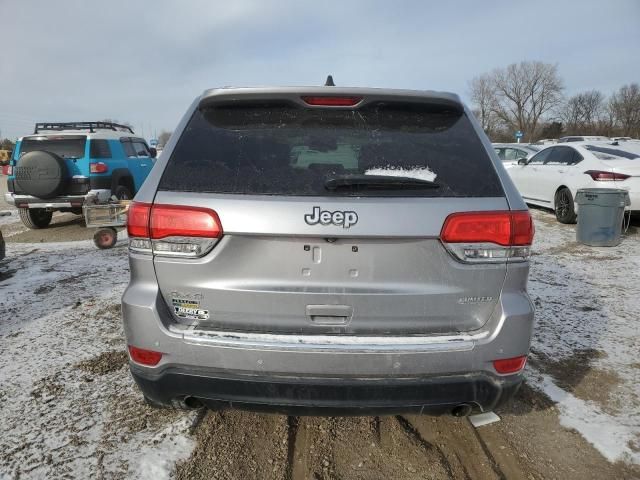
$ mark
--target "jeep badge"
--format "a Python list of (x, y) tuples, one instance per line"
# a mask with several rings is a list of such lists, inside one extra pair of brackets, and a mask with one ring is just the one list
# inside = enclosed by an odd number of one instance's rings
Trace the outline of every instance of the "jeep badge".
[(324, 225), (328, 225), (332, 224), (337, 226), (341, 226), (346, 229), (357, 223), (358, 219), (356, 212), (352, 211), (337, 211), (331, 212), (327, 210), (321, 210), (320, 207), (314, 206), (311, 214), (306, 214), (304, 217), (305, 222), (309, 225), (314, 225), (319, 224)]

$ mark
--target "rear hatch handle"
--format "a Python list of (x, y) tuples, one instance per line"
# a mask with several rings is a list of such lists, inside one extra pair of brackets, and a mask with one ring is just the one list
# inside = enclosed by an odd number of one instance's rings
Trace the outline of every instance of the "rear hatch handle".
[(306, 305), (306, 314), (313, 324), (320, 325), (346, 325), (350, 320), (353, 314), (353, 307), (346, 305)]

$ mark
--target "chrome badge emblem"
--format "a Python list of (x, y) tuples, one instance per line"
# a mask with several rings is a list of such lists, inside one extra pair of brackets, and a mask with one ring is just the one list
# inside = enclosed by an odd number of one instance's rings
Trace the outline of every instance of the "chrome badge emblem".
[(304, 215), (305, 222), (309, 225), (314, 225), (318, 224), (325, 225), (332, 225), (341, 226), (346, 229), (349, 228), (357, 223), (358, 219), (356, 212), (352, 211), (334, 211), (322, 210), (319, 206), (314, 206), (311, 214)]

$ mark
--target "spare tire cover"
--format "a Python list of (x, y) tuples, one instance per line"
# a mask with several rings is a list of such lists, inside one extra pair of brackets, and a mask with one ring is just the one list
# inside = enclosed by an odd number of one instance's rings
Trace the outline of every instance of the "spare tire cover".
[(31, 195), (38, 198), (47, 199), (56, 197), (62, 190), (66, 182), (67, 170), (64, 159), (53, 153), (45, 151), (33, 151), (25, 154), (18, 160), (15, 172), (15, 177), (16, 191), (20, 193)]

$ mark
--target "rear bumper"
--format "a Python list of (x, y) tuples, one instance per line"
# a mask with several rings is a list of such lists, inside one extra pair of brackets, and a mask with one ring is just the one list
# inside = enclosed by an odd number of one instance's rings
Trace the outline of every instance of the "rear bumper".
[(52, 209), (81, 207), (89, 199), (94, 199), (99, 202), (104, 202), (108, 200), (111, 195), (111, 190), (94, 189), (83, 195), (76, 195), (62, 196), (51, 199), (43, 199), (27, 195), (13, 193), (11, 192), (5, 193), (5, 200), (6, 202), (19, 208), (50, 208)]
[(152, 368), (131, 363), (134, 377), (147, 397), (165, 405), (186, 396), (201, 398), (211, 406), (224, 405), (257, 410), (343, 412), (444, 412), (461, 403), (470, 403), (484, 410), (493, 409), (517, 389), (520, 379), (517, 375), (500, 376), (493, 367), (493, 360), (517, 357), (528, 353), (533, 325), (533, 305), (522, 287), (528, 271), (527, 263), (509, 264), (504, 285), (493, 313), (483, 328), (477, 331), (441, 336), (428, 335), (420, 336), (281, 335), (268, 333), (226, 332), (175, 324), (159, 291), (153, 264), (146, 256), (130, 253), (132, 279), (122, 298), (122, 311), (125, 334), (129, 345), (163, 353), (160, 362)]
[(249, 376), (238, 375), (232, 376), (190, 368), (172, 367), (160, 372), (149, 373), (132, 365), (131, 370), (133, 377), (146, 397), (159, 404), (168, 405), (180, 405), (186, 397), (197, 398), (211, 408), (234, 408), (299, 415), (347, 415), (417, 413), (441, 414), (449, 412), (458, 405), (467, 404), (477, 410), (489, 411), (499, 406), (515, 394), (522, 382), (522, 374), (501, 377), (493, 376), (483, 372), (455, 375), (410, 378), (364, 379)]

